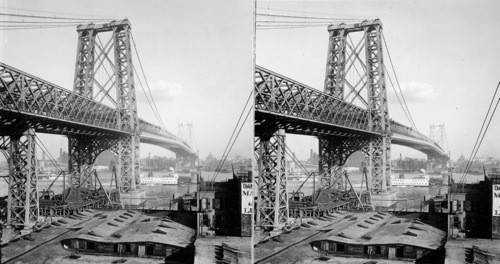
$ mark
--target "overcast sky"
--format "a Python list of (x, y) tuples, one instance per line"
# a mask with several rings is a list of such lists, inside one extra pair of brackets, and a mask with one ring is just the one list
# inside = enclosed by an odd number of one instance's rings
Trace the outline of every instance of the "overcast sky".
[[(169, 131), (177, 135), (178, 123), (193, 123), (200, 156), (204, 158), (210, 153), (217, 157), (221, 156), (252, 88), (253, 76), (253, 3), (249, 1), (215, 1), (211, 0), (185, 1), (78, 1), (71, 0), (49, 1), (13, 1), (1, 0), (1, 12), (43, 15), (68, 16), (76, 15), (121, 18), (128, 17), (132, 26), (132, 34), (137, 45), (140, 57), (161, 116)], [(0, 50), (0, 61), (34, 75), (71, 90), (73, 85), (77, 38), (76, 26), (62, 29), (25, 30), (0, 31), (0, 37), (3, 41)], [(251, 115), (231, 153), (251, 157), (253, 116)], [(136, 80), (139, 116), (158, 125)], [(59, 148), (67, 149), (67, 142), (59, 137), (44, 136), (54, 156), (58, 156)], [(146, 157), (151, 151), (151, 155), (172, 156), (172, 152), (143, 144), (141, 144), (141, 156)], [(50, 12), (46, 13), (8, 9), (3, 7), (32, 10)], [(135, 57), (134, 64), (138, 70), (139, 65)]]
[[(496, 86), (500, 80), (500, 38), (497, 33), (500, 26), (500, 2), (496, 1), (328, 1), (318, 2), (306, 1), (280, 2), (258, 1), (258, 13), (285, 13), (281, 11), (263, 9), (275, 9), (301, 11), (297, 15), (325, 16), (341, 18), (379, 18), (383, 24), (383, 30), (395, 68), (410, 110), (420, 132), (429, 135), (429, 124), (445, 124), (448, 142), (452, 158), (456, 159), (463, 153), (467, 159), (472, 149)], [(323, 27), (301, 29), (257, 30), (257, 64), (323, 91), (323, 86), (328, 40), (327, 28)], [(488, 155), (500, 158), (500, 144), (497, 139), (500, 132), (500, 114), (497, 113), (484, 140), (478, 155)], [(308, 157), (311, 146), (317, 148), (315, 141), (307, 137), (287, 136), (293, 151), (302, 158)], [(391, 89), (388, 85), (390, 105), (389, 104), (390, 117), (404, 123), (404, 116)], [(392, 157), (407, 156), (425, 158), (423, 154), (403, 147), (393, 146)], [(389, 62), (386, 55), (385, 60), (387, 67)]]

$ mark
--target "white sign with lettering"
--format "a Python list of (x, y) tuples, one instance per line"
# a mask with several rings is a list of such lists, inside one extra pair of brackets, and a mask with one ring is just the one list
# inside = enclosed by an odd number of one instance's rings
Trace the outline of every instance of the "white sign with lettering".
[(492, 185), (493, 189), (492, 191), (493, 199), (493, 205), (492, 212), (493, 216), (500, 216), (500, 185), (496, 184), (497, 185)]
[(241, 183), (241, 196), (242, 210), (242, 214), (253, 214), (253, 191), (252, 183)]

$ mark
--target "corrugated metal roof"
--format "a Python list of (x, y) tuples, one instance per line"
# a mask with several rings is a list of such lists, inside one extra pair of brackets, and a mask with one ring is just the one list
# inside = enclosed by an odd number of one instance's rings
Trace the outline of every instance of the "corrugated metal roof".
[(320, 230), (327, 232), (316, 240), (318, 241), (327, 240), (337, 242), (360, 245), (372, 245), (399, 244), (424, 248), (434, 250), (443, 245), (446, 236), (445, 232), (416, 220), (406, 219), (393, 216), (387, 213), (375, 212), (367, 212), (353, 215), (349, 215), (343, 218), (338, 217), (329, 225)]
[(99, 242), (114, 243), (127, 243), (148, 242), (164, 244), (180, 247), (185, 247), (191, 243), (195, 234), (195, 230), (173, 221), (166, 217), (162, 218), (148, 216), (136, 211), (128, 211), (124, 210), (112, 211), (94, 211), (88, 210), (82, 213), (81, 219), (64, 219), (69, 223), (63, 225), (69, 228), (77, 230), (74, 235), (67, 239), (73, 239), (77, 238)]

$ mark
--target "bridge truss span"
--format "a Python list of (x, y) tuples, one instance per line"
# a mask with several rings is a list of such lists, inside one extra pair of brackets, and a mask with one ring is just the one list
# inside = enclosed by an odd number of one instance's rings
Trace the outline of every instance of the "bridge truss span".
[[(368, 112), (361, 108), (336, 98), (332, 96), (259, 66), (256, 66), (254, 87), (255, 97), (255, 106), (257, 131), (262, 127), (264, 130), (268, 130), (268, 124), (266, 123), (272, 115), (274, 124), (286, 128), (287, 133), (296, 133), (301, 134), (306, 133), (318, 135), (322, 134), (344, 136), (355, 134), (360, 135), (377, 135), (368, 131)], [(314, 130), (307, 130), (307, 126), (302, 123), (315, 122), (319, 128)]]
[(0, 131), (5, 133), (23, 126), (33, 128), (40, 132), (58, 134), (73, 134), (98, 136), (113, 135), (122, 135), (127, 132), (117, 128), (117, 111), (107, 106), (36, 77), (0, 62), (0, 120)]

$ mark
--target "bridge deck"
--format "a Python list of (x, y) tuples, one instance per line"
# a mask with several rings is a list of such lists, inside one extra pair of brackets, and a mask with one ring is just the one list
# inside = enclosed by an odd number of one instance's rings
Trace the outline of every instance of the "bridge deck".
[[(255, 134), (260, 135), (279, 129), (285, 129), (287, 133), (326, 137), (347, 138), (356, 138), (365, 140), (378, 137), (382, 134), (380, 130), (374, 131), (369, 129), (369, 114), (368, 110), (339, 99), (289, 78), (256, 65), (254, 86), (255, 98)], [(392, 143), (410, 147), (432, 156), (442, 156), (446, 155), (441, 147), (424, 135), (391, 119), (391, 131)]]
[[(121, 130), (117, 123), (118, 110), (77, 94), (71, 91), (29, 74), (0, 62), (0, 136), (7, 136), (32, 127), (38, 132), (51, 134), (97, 136), (114, 138), (129, 135), (131, 131)], [(188, 156), (196, 155), (189, 145), (171, 133), (141, 119), (139, 131), (146, 136), (141, 136), (141, 142), (157, 145), (171, 150), (177, 154)]]

